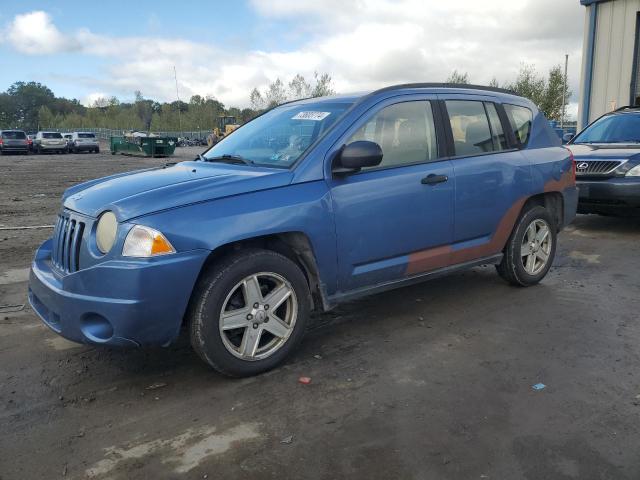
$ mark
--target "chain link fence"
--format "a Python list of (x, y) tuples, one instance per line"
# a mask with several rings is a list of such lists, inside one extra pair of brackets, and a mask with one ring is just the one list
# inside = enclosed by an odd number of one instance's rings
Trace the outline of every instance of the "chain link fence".
[[(48, 131), (64, 133), (81, 132), (90, 132), (95, 134), (100, 139), (107, 141), (113, 136), (122, 136), (126, 133), (132, 132), (131, 130), (117, 129), (81, 127), (83, 128), (41, 128), (42, 131)], [(152, 131), (153, 134), (164, 137), (174, 137), (182, 139), (206, 139), (211, 132), (210, 130), (198, 130), (196, 131)]]

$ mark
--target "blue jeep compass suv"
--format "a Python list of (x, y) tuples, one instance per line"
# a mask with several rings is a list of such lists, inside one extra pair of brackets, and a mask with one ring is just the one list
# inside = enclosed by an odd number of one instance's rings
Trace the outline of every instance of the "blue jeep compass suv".
[(495, 264), (500, 275), (512, 284), (526, 286), (538, 283), (549, 270), (555, 254), (558, 231), (575, 217), (577, 197), (573, 159), (532, 102), (501, 90), (469, 86), (463, 88), (440, 84), (411, 84), (386, 88), (366, 94), (301, 100), (279, 106), (250, 121), (193, 161), (97, 179), (67, 189), (54, 233), (37, 251), (31, 270), (29, 289), (30, 304), (51, 329), (74, 342), (126, 346), (167, 345), (175, 339), (184, 323), (189, 329), (193, 347), (203, 360), (223, 374), (238, 376), (255, 374), (276, 366), (302, 341), (311, 310), (326, 310), (340, 302), (481, 264)]

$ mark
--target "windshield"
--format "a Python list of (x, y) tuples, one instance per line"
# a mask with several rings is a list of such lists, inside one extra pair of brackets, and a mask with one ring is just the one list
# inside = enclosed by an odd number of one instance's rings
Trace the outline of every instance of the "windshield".
[(640, 115), (634, 114), (616, 114), (603, 117), (598, 120), (575, 137), (572, 143), (576, 144), (585, 143), (636, 143), (640, 142)]
[(87, 139), (91, 138), (95, 138), (95, 135), (92, 133), (79, 133), (78, 136), (78, 138), (83, 138)]
[(6, 139), (26, 139), (26, 136), (24, 132), (20, 131), (3, 131), (2, 133), (1, 131), (1, 136)]
[(318, 102), (301, 105), (285, 105), (274, 109), (257, 118), (228, 136), (205, 153), (204, 157), (208, 160), (225, 156), (238, 157), (243, 158), (256, 165), (282, 168), (288, 168), (296, 162), (314, 141), (322, 135), (351, 104), (343, 103)]
[(42, 138), (49, 139), (62, 138), (61, 134), (56, 132), (45, 132), (42, 134)]

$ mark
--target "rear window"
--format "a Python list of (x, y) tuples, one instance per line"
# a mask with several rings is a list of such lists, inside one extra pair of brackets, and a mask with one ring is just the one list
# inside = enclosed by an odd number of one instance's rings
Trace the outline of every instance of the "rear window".
[(56, 139), (62, 138), (62, 135), (60, 133), (56, 132), (45, 132), (42, 134), (42, 138), (49, 139), (53, 139), (58, 138)]
[(78, 136), (80, 138), (95, 138), (95, 135), (92, 133), (79, 133)]
[(528, 142), (530, 136), (533, 117), (532, 111), (528, 108), (509, 104), (504, 104), (504, 108), (514, 133), (517, 143), (520, 148), (524, 147)]
[(20, 131), (4, 131), (1, 133), (3, 138), (8, 139), (26, 139), (26, 135), (24, 132)]
[(483, 102), (462, 100), (445, 100), (454, 142), (455, 156), (475, 155), (504, 149), (500, 140), (504, 136), (501, 130), (498, 130), (499, 122), (493, 126), (495, 131), (490, 127), (489, 118)]

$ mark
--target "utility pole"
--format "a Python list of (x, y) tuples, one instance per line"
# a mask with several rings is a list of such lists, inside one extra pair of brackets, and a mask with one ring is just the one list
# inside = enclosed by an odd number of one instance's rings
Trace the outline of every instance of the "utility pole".
[(564, 76), (562, 96), (562, 111), (561, 116), (560, 127), (563, 131), (564, 127), (564, 123), (566, 110), (566, 100), (567, 82), (568, 60), (569, 55), (565, 53), (565, 61)]
[(180, 102), (178, 86), (177, 77), (176, 67), (174, 65), (174, 76), (176, 88), (176, 94), (178, 103), (178, 107), (179, 127), (180, 131), (182, 131), (181, 118), (181, 113)]

